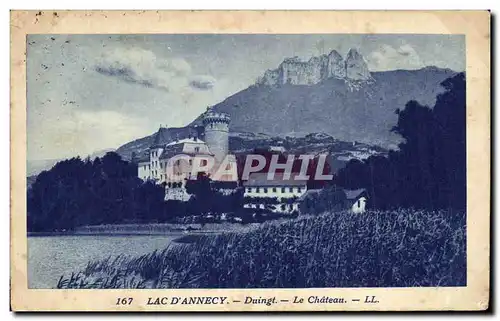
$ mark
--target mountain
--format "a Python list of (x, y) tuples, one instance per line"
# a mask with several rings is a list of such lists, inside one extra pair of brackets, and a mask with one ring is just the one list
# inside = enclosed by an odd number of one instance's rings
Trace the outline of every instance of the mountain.
[[(345, 59), (336, 51), (301, 62), (297, 57), (285, 59), (276, 69), (268, 70), (254, 84), (210, 108), (215, 111), (231, 114), (230, 129), (231, 133), (230, 144), (237, 137), (253, 142), (251, 135), (258, 135), (270, 137), (303, 137), (311, 133), (322, 133), (344, 142), (359, 142), (384, 148), (396, 148), (401, 138), (390, 131), (397, 121), (396, 109), (404, 109), (408, 101), (415, 100), (425, 105), (433, 106), (437, 95), (442, 92), (441, 82), (457, 73), (453, 71), (432, 66), (416, 70), (400, 70), (377, 72), (370, 72), (364, 58), (358, 51), (350, 49)], [(117, 152), (129, 160), (133, 153), (140, 156), (152, 144), (156, 134), (122, 145)], [(201, 115), (185, 128), (166, 128), (165, 142), (178, 138), (184, 138), (192, 134), (195, 126), (201, 125)]]
[[(399, 143), (399, 137), (389, 131), (397, 122), (396, 109), (404, 109), (406, 103), (411, 100), (416, 100), (425, 105), (432, 106), (438, 93), (442, 92), (441, 82), (455, 74), (453, 70), (428, 67), (418, 70), (400, 70), (369, 73), (369, 79), (363, 66), (357, 66), (350, 72), (352, 77), (358, 78), (349, 80), (331, 77), (312, 85), (294, 85), (290, 84), (274, 85), (266, 85), (258, 83), (229, 97), (220, 103), (213, 106), (213, 110), (231, 114), (231, 131), (244, 132), (265, 133), (272, 136), (303, 136), (313, 132), (322, 132), (344, 141), (357, 141), (393, 148)], [(198, 118), (191, 125), (200, 124), (202, 118)]]

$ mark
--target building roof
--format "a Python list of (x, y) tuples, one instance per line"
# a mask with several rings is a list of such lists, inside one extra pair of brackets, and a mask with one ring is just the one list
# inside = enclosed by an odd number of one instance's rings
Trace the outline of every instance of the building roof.
[(353, 200), (358, 198), (362, 196), (362, 194), (366, 192), (366, 189), (362, 188), (361, 189), (351, 190), (344, 189), (345, 195), (346, 193), (346, 198), (349, 200)]
[(149, 150), (147, 150), (134, 157), (136, 157), (135, 160), (138, 164), (139, 163), (149, 162), (150, 160)]
[(244, 186), (303, 186), (307, 185), (307, 180), (299, 180), (294, 178), (300, 173), (291, 173), (290, 179), (284, 179), (283, 173), (275, 173), (273, 180), (268, 180), (267, 175), (269, 173), (251, 173), (248, 180), (243, 183)]
[[(195, 153), (193, 152), (188, 152), (184, 151), (184, 144), (192, 141), (196, 143), (193, 139), (183, 139), (183, 140), (173, 143), (166, 145), (162, 153), (159, 158), (162, 159), (169, 159), (177, 155), (187, 155), (191, 156), (202, 155), (210, 155), (214, 155), (210, 153), (200, 152)], [(206, 144), (202, 141), (198, 139), (197, 143), (204, 144)]]

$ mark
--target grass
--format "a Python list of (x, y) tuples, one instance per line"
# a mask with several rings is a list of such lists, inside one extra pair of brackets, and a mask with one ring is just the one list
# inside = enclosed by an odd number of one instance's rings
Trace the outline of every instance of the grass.
[(69, 276), (62, 276), (57, 288), (263, 288), (342, 287), (402, 287), (425, 286), (462, 286), (466, 284), (466, 240), (465, 213), (442, 211), (431, 212), (408, 210), (392, 211), (372, 211), (359, 215), (343, 212), (304, 217), (284, 222), (264, 223), (261, 227), (246, 233), (231, 233), (199, 236), (195, 243), (178, 245), (137, 257), (119, 256), (89, 263), (84, 270)]

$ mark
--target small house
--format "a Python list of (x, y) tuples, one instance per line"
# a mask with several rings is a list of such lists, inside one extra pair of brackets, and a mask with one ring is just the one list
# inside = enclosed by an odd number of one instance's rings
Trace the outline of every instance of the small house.
[(346, 196), (346, 200), (348, 208), (354, 213), (364, 213), (366, 209), (366, 204), (368, 197), (366, 190), (363, 187), (362, 189), (350, 190), (346, 190), (345, 188), (344, 192)]

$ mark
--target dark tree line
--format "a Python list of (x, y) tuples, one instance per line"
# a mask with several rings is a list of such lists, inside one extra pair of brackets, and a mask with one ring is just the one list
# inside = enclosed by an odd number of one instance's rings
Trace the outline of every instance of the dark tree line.
[(337, 184), (347, 188), (366, 188), (370, 196), (370, 206), (382, 209), (400, 207), (410, 208), (441, 209), (452, 208), (465, 210), (466, 204), (466, 86), (464, 73), (460, 73), (440, 83), (445, 91), (438, 95), (434, 108), (420, 105), (417, 101), (409, 101), (403, 110), (396, 110), (399, 119), (397, 124), (392, 130), (404, 139), (397, 151), (391, 151), (387, 157), (373, 156), (363, 161), (352, 160), (337, 174)]
[(28, 231), (40, 231), (71, 230), (79, 226), (85, 225), (106, 224), (130, 222), (145, 222), (168, 220), (169, 214), (164, 204), (164, 188), (151, 182), (144, 182), (137, 177), (137, 167), (133, 164), (123, 161), (117, 153), (107, 153), (103, 158), (87, 159), (74, 158), (58, 162), (52, 169), (40, 173), (33, 184), (28, 190), (27, 198), (28, 218), (27, 216)]

